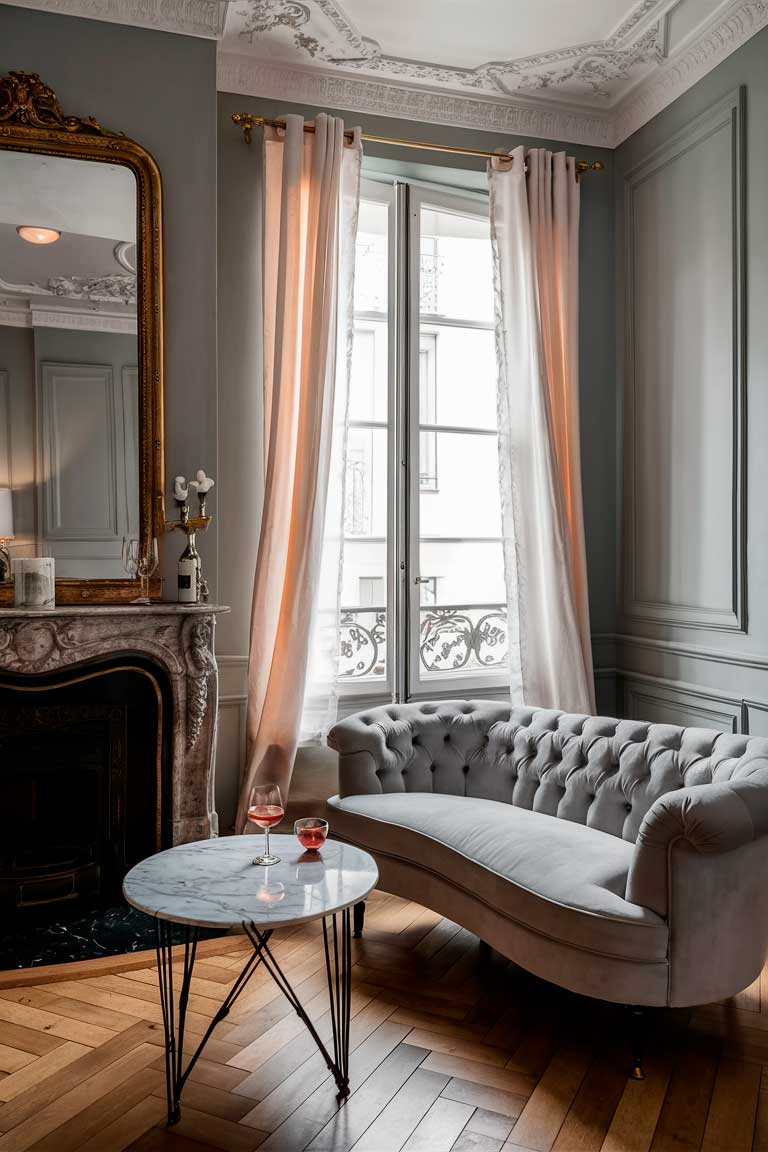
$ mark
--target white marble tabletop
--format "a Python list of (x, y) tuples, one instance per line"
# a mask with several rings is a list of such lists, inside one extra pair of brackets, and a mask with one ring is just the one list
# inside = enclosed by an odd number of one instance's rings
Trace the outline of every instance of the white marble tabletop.
[(146, 859), (130, 870), (123, 881), (123, 893), (129, 904), (163, 920), (206, 927), (235, 927), (247, 922), (263, 929), (305, 922), (335, 912), (365, 899), (379, 881), (375, 860), (364, 850), (329, 839), (318, 853), (305, 852), (293, 835), (270, 834), (270, 849), (282, 862), (266, 867), (252, 864), (253, 858), (263, 852), (263, 834), (247, 835), (216, 838), (177, 846)]

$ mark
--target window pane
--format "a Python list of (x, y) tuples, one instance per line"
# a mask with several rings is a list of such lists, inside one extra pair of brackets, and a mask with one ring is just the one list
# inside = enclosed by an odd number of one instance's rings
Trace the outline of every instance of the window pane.
[(500, 541), (446, 540), (422, 540), (420, 552), (420, 570), (430, 583), (421, 587), (426, 589), (429, 598), (421, 596), (422, 607), (428, 604), (447, 605), (500, 605), (506, 603), (502, 545)]
[(388, 204), (362, 200), (360, 204), (356, 248), (354, 302), (355, 311), (376, 312), (386, 313), (388, 304)]
[[(379, 681), (382, 686), (386, 676), (387, 608), (388, 428), (354, 427), (348, 429), (345, 487), (344, 551), (342, 576), (339, 681)], [(389, 342), (388, 310), (389, 209), (387, 204), (361, 200), (355, 264), (355, 318), (348, 413), (350, 421), (389, 423)]]
[(496, 386), (497, 376), (494, 331), (483, 328), (459, 327), (422, 323), (420, 330), (420, 422), (480, 428), (497, 428)]
[(350, 420), (368, 420), (386, 423), (388, 415), (388, 326), (386, 321), (356, 319), (355, 323), (350, 380), (349, 415)]
[(464, 319), (491, 322), (494, 316), (493, 304), (492, 256), (489, 220), (483, 217), (466, 216), (430, 208), (421, 208), (420, 278), (420, 309), (422, 314), (432, 314)]
[[(420, 533), (422, 540), (431, 537), (501, 537), (501, 517), (496, 436), (462, 433), (420, 433), (420, 438), (432, 437), (434, 449), (419, 461), (420, 478), (428, 467), (434, 472), (435, 486), (429, 489), (422, 487), (420, 497)], [(430, 574), (422, 564), (423, 575)]]
[(350, 428), (348, 435), (345, 496), (345, 531), (341, 599), (342, 606), (339, 675), (341, 679), (383, 679), (386, 674), (387, 549), (387, 428)]

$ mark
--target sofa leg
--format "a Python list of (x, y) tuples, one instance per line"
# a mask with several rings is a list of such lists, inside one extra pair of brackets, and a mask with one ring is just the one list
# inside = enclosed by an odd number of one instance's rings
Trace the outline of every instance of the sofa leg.
[(630, 1079), (640, 1081), (646, 1079), (643, 1067), (643, 1062), (647, 1029), (647, 1012), (640, 1006), (629, 1006), (631, 1020), (630, 1024), (632, 1053), (632, 1065), (630, 1073)]
[(365, 910), (365, 902), (362, 901), (355, 904), (353, 910), (353, 932), (354, 938), (358, 939), (362, 937), (364, 924)]

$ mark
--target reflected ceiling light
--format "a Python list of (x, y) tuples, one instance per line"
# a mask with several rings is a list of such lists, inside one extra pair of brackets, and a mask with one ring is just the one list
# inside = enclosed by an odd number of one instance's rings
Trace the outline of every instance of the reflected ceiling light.
[(16, 227), (17, 234), (25, 241), (35, 244), (49, 244), (58, 241), (61, 235), (61, 231), (46, 227), (25, 225)]

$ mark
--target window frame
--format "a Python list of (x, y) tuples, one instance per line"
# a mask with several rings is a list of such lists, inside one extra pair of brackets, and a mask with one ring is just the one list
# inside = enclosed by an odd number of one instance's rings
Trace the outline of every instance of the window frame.
[[(396, 676), (398, 627), (396, 605), (397, 598), (396, 555), (397, 502), (394, 493), (398, 457), (396, 404), (397, 398), (397, 332), (394, 320), (397, 297), (396, 221), (397, 205), (396, 185), (392, 182), (387, 183), (362, 178), (360, 185), (360, 199), (386, 205), (388, 225), (387, 237), (388, 275), (387, 312), (382, 314), (366, 311), (355, 314), (364, 324), (366, 320), (387, 322), (387, 422), (372, 420), (348, 420), (348, 427), (380, 428), (385, 430), (387, 437), (387, 526), (385, 583), (386, 595), (386, 637), (385, 650), (386, 672), (384, 677), (359, 679), (339, 677), (335, 683), (344, 714), (344, 701), (350, 701), (353, 706), (345, 709), (351, 712), (362, 706), (389, 701), (397, 698)], [(348, 539), (361, 539), (347, 536), (345, 531), (344, 544), (345, 553)], [(375, 606), (363, 606), (369, 613)]]
[[(408, 675), (405, 698), (409, 700), (427, 699), (434, 696), (474, 696), (497, 692), (499, 688), (509, 688), (509, 675), (505, 668), (487, 672), (479, 670), (460, 675), (434, 676), (423, 673), (420, 659), (421, 591), (419, 518), (422, 491), (420, 487), (420, 359), (422, 323), (436, 325), (435, 317), (420, 313), (421, 212), (424, 207), (457, 215), (489, 218), (489, 199), (452, 191), (409, 186), (407, 194), (408, 206), (408, 259), (405, 271), (408, 277), (408, 314), (403, 339), (409, 354), (408, 377), (404, 382), (407, 411), (407, 443), (403, 466), (408, 474), (408, 491), (404, 509), (408, 527), (408, 544), (405, 568), (408, 591), (404, 642)], [(497, 437), (498, 430), (435, 423), (434, 432), (465, 433)], [(491, 322), (463, 321), (447, 316), (445, 323), (454, 327), (493, 330)]]
[[(420, 489), (419, 364), (421, 353), (421, 317), (419, 313), (420, 241), (420, 215), (422, 206), (463, 215), (489, 216), (488, 196), (481, 193), (448, 189), (378, 174), (361, 179), (360, 199), (388, 205), (388, 314), (362, 312), (355, 315), (358, 320), (388, 321), (388, 389), (387, 422), (351, 420), (349, 427), (387, 427), (387, 474), (386, 675), (380, 679), (337, 679), (340, 714), (348, 714), (361, 707), (388, 702), (466, 696), (494, 698), (510, 690), (507, 669), (471, 672), (463, 676), (421, 677), (419, 663), (420, 594), (419, 575), (419, 501), (422, 493), (428, 495), (438, 489)], [(442, 431), (497, 435), (497, 430), (435, 425), (435, 433)], [(466, 327), (494, 327), (490, 324), (467, 322)], [(432, 324), (435, 317), (423, 317)]]

